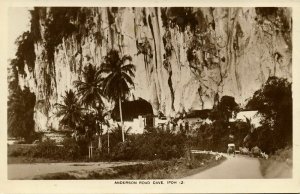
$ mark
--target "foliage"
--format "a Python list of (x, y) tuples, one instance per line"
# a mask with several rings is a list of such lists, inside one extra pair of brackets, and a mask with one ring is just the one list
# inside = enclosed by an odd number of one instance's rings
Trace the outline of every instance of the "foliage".
[(82, 120), (82, 108), (81, 108), (75, 93), (71, 90), (65, 92), (65, 96), (63, 96), (63, 104), (61, 104), (57, 103), (56, 106), (58, 109), (58, 113), (57, 111), (56, 116), (60, 117), (62, 116), (60, 123), (74, 129)]
[(27, 156), (31, 156), (31, 155), (33, 148), (32, 148), (33, 146), (29, 144), (23, 145), (25, 144), (14, 144), (12, 145), (8, 145), (8, 157), (14, 157)]
[(80, 8), (60, 7), (52, 7), (49, 12), (50, 16), (46, 19), (45, 24), (45, 33), (44, 37), (46, 42), (45, 46), (48, 59), (48, 60), (50, 64), (54, 62), (54, 55), (55, 47), (61, 43), (64, 38), (66, 38), (72, 34), (77, 31), (77, 26), (72, 23), (71, 21), (77, 19), (77, 16), (79, 12)]
[(266, 7), (256, 7), (255, 10), (257, 16), (255, 19), (258, 25), (266, 35), (277, 35), (280, 33), (284, 39), (288, 46), (288, 49), (292, 49), (292, 39), (291, 35), (292, 27), (292, 19), (287, 18), (287, 12), (291, 12), (290, 8), (267, 7)]
[(54, 61), (54, 56), (56, 47), (63, 42), (63, 41), (71, 36), (75, 37), (79, 46), (80, 46), (82, 38), (90, 34), (91, 32), (94, 37), (100, 45), (103, 38), (101, 32), (92, 32), (91, 28), (95, 26), (95, 24), (92, 17), (91, 18), (92, 13), (90, 8), (70, 7), (53, 7), (49, 8), (43, 7), (36, 7), (30, 12), (31, 16), (31, 32), (36, 42), (41, 41), (42, 38), (41, 33), (41, 26), (45, 27), (44, 28), (44, 34), (43, 39), (46, 52), (45, 54), (50, 65), (52, 65)]
[(218, 104), (218, 105), (215, 106), (210, 116), (212, 120), (223, 120), (227, 122), (230, 120), (228, 119), (232, 117), (232, 113), (234, 113), (234, 114), (239, 110), (239, 106), (238, 105), (235, 101), (234, 97), (228, 96), (223, 96)]
[(53, 140), (48, 139), (38, 144), (33, 151), (32, 154), (33, 157), (44, 158), (55, 158), (53, 159), (59, 158), (63, 158), (61, 157), (65, 154), (64, 153), (62, 154), (60, 147), (57, 147), (55, 141)]
[(35, 7), (34, 8), (34, 9), (30, 11), (31, 18), (30, 23), (30, 29), (31, 33), (34, 38), (35, 43), (36, 42), (41, 40), (41, 36), (40, 21), (41, 18), (40, 15), (41, 8)]
[(82, 143), (81, 141), (77, 141), (73, 138), (65, 138), (63, 142), (62, 143), (64, 151), (64, 158), (70, 160), (77, 160), (83, 157), (84, 156), (83, 151), (83, 147), (85, 147), (80, 144)]
[(101, 72), (104, 76), (102, 83), (103, 91), (104, 95), (111, 99), (117, 100), (119, 97), (123, 98), (127, 95), (130, 90), (130, 86), (134, 86), (133, 78), (135, 75), (135, 66), (130, 62), (132, 62), (132, 58), (131, 57), (126, 55), (121, 58), (120, 57), (118, 51), (114, 50), (111, 50), (107, 55), (104, 60), (104, 61), (101, 65)]
[(9, 97), (8, 102), (8, 134), (14, 137), (19, 137), (24, 138), (26, 142), (31, 142), (35, 136), (34, 133), (34, 124), (35, 124), (33, 119), (35, 102), (36, 100), (34, 93), (30, 92), (29, 88), (25, 87), (22, 91), (18, 86)]
[(195, 29), (198, 24), (198, 22), (197, 17), (195, 13), (193, 13), (193, 8), (191, 7), (172, 7), (170, 8), (162, 8), (162, 12), (161, 17), (163, 22), (163, 26), (167, 26), (171, 24), (172, 25), (176, 24), (180, 27), (181, 31), (184, 31), (187, 25), (190, 25), (192, 30), (196, 30)]
[(260, 147), (263, 151), (272, 152), (276, 151), (276, 150), (292, 144), (292, 121), (293, 117), (292, 112), (293, 105), (292, 104), (292, 97), (291, 84), (286, 79), (274, 77), (270, 77), (261, 89), (255, 92), (252, 98), (248, 101), (247, 107), (258, 111), (263, 117), (261, 122), (262, 126), (256, 130), (257, 135), (255, 139), (257, 140)]
[(261, 15), (265, 17), (272, 15), (275, 15), (278, 11), (279, 9), (276, 7), (257, 7), (255, 8), (256, 14)]
[[(107, 55), (104, 60), (104, 61), (101, 65), (101, 72), (103, 76), (102, 83), (103, 94), (110, 99), (112, 99), (115, 101), (119, 100), (120, 112), (120, 116), (122, 124), (123, 125), (121, 106), (121, 102), (126, 96), (134, 85), (133, 79), (135, 75), (135, 67), (132, 63), (132, 57), (125, 55), (121, 59), (117, 50), (111, 50)], [(124, 134), (122, 134), (123, 141), (125, 141)]]
[(35, 64), (35, 57), (36, 57), (34, 49), (34, 38), (32, 33), (28, 31), (27, 31), (22, 34), (22, 35), (18, 37), (15, 43), (16, 43), (17, 47), (16, 57), (13, 62), (12, 65), (16, 66), (18, 68), (18, 72), (25, 75), (25, 71), (24, 70), (25, 64), (27, 65), (30, 72), (33, 71)]
[(7, 72), (8, 89), (9, 95), (11, 95), (13, 91), (15, 91), (18, 87), (19, 89), (19, 80), (17, 67), (16, 63), (18, 63), (18, 60), (16, 59), (12, 59), (10, 62), (8, 67), (7, 70), (8, 74)]
[[(111, 160), (135, 160), (139, 159), (144, 160), (152, 160), (156, 159), (169, 160), (173, 158), (179, 158), (184, 156), (186, 147), (185, 144), (185, 136), (168, 131), (153, 128), (148, 130), (148, 132), (141, 134), (131, 135), (127, 134), (127, 142), (119, 142), (121, 134), (120, 131), (114, 131), (110, 134)], [(104, 138), (104, 147), (106, 147), (108, 139)]]
[(82, 74), (83, 78), (83, 80), (78, 80), (74, 82), (75, 85), (77, 89), (79, 97), (80, 97), (80, 102), (87, 107), (90, 106), (96, 108), (97, 103), (102, 104), (102, 99), (101, 101), (102, 93), (100, 86), (101, 82), (100, 71), (97, 70), (96, 67), (91, 64), (87, 65), (89, 66), (86, 66)]
[(88, 140), (92, 141), (92, 133), (98, 133), (99, 137), (99, 143), (98, 141), (99, 148), (103, 147), (99, 144), (102, 144), (101, 138), (102, 134), (102, 127), (99, 126), (99, 123), (101, 126), (104, 120), (103, 113), (102, 89), (101, 86), (102, 79), (101, 78), (101, 71), (91, 64), (87, 65), (89, 66), (86, 66), (83, 72), (83, 81), (79, 80), (78, 80), (74, 82), (78, 92), (80, 98), (81, 104), (85, 105), (88, 108), (93, 108), (93, 112), (86, 113), (84, 119), (83, 126), (82, 127), (88, 126), (89, 131), (88, 132)]
[[(229, 124), (227, 122), (220, 120), (214, 122), (211, 124), (204, 124), (197, 128), (193, 129), (189, 132), (189, 136), (188, 138), (190, 146), (195, 149), (207, 150), (211, 150), (219, 152), (226, 152), (228, 142), (229, 143), (234, 143), (238, 147), (245, 146), (243, 141), (245, 137), (248, 133), (250, 129), (246, 122), (239, 121), (233, 122)], [(233, 134), (234, 138), (232, 140), (228, 137)]]
[(9, 147), (9, 151), (8, 156), (19, 157), (39, 158), (52, 159), (62, 161), (74, 161), (82, 159), (85, 155), (82, 154), (80, 144), (73, 139), (71, 138), (66, 138), (62, 143), (61, 147), (57, 145), (54, 140), (47, 139), (41, 142), (36, 145), (25, 146), (23, 145), (20, 147), (13, 148), (17, 145), (13, 145)]
[(148, 57), (148, 59), (153, 58), (153, 54), (151, 46), (149, 41), (146, 37), (144, 41), (140, 43), (136, 42), (138, 52), (137, 55), (142, 54)]

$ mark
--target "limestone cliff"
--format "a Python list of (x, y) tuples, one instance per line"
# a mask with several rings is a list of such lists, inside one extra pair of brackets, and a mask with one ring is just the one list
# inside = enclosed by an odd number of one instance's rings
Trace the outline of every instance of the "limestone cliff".
[[(81, 69), (90, 63), (98, 67), (110, 49), (118, 49), (122, 55), (127, 54), (133, 56), (133, 62), (136, 66), (135, 89), (132, 93), (132, 98), (140, 97), (148, 101), (152, 104), (155, 113), (160, 111), (168, 115), (193, 109), (210, 109), (221, 96), (228, 95), (235, 97), (236, 101), (242, 104), (266, 81), (268, 77), (273, 75), (288, 78), (291, 82), (292, 76), (292, 21), (291, 10), (287, 8), (74, 8), (70, 9), (54, 8), (35, 8), (32, 15), (32, 30), (37, 38), (34, 47), (36, 57), (34, 67), (25, 66), (26, 75), (19, 75), (20, 85), (27, 85), (36, 95), (35, 118), (37, 131), (44, 131), (50, 128), (59, 129), (58, 122), (54, 114), (54, 104), (61, 101), (61, 97), (67, 89), (75, 89), (73, 83), (76, 79), (81, 79)], [(52, 32), (53, 28), (64, 29), (56, 32), (64, 32), (63, 36), (59, 35), (51, 38), (56, 31)], [(54, 22), (60, 20), (65, 21), (65, 25), (55, 26)]]

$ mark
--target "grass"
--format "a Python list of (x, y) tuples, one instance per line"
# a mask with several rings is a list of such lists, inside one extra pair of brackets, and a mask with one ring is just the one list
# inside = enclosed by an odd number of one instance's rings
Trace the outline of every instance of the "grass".
[(129, 165), (117, 166), (109, 168), (91, 170), (89, 171), (75, 171), (59, 173), (53, 173), (37, 176), (33, 179), (46, 180), (63, 180), (86, 179), (144, 179), (171, 179), (182, 178), (194, 174), (198, 173), (206, 169), (218, 165), (226, 159), (224, 157), (218, 160), (215, 160), (215, 155), (204, 154), (202, 156), (192, 162), (192, 164), (183, 158), (179, 159), (175, 159), (167, 161), (157, 160), (142, 164)]
[(7, 163), (10, 164), (22, 164), (39, 163), (56, 163), (61, 162), (61, 161), (53, 159), (43, 158), (35, 158), (23, 156), (19, 156), (15, 157), (11, 156), (7, 156), (9, 157), (6, 159), (8, 159)]
[(33, 157), (34, 149), (38, 146), (34, 144), (14, 144), (12, 145), (8, 145), (8, 159), (7, 163), (10, 164), (17, 164), (36, 163), (52, 163), (63, 162), (67, 162), (67, 161), (60, 159), (47, 158), (39, 157)]

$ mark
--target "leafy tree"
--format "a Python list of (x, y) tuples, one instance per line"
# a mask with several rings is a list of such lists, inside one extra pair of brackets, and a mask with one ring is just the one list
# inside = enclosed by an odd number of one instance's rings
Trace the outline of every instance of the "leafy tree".
[(72, 90), (70, 90), (65, 92), (65, 96), (63, 96), (63, 104), (61, 104), (57, 103), (56, 105), (58, 109), (58, 112), (55, 114), (59, 117), (61, 117), (62, 115), (61, 124), (62, 124), (71, 128), (75, 129), (78, 124), (82, 121), (82, 109), (75, 94)]
[(217, 106), (215, 107), (214, 108), (211, 114), (211, 118), (214, 120), (222, 120), (226, 122), (228, 122), (231, 117), (232, 117), (232, 113), (236, 113), (239, 109), (239, 107), (237, 103), (235, 101), (234, 97), (228, 96), (223, 96)]
[[(111, 50), (107, 55), (104, 62), (101, 65), (101, 72), (104, 77), (102, 81), (103, 94), (109, 98), (119, 102), (120, 117), (121, 121), (122, 128), (123, 128), (122, 109), (121, 102), (126, 96), (129, 92), (131, 88), (130, 86), (134, 86), (133, 78), (135, 75), (135, 67), (132, 63), (132, 57), (125, 55), (121, 59), (117, 50)], [(124, 131), (122, 129), (122, 137), (123, 143), (125, 140)]]
[(17, 68), (18, 58), (17, 60), (16, 58), (11, 60), (9, 65), (7, 69), (7, 73), (8, 89), (9, 94), (10, 96), (13, 92), (14, 91), (19, 87), (18, 72)]
[(247, 105), (247, 108), (258, 110), (263, 117), (261, 122), (262, 126), (258, 130), (258, 141), (260, 145), (263, 150), (268, 150), (269, 152), (273, 152), (280, 148), (282, 148), (292, 143), (292, 117), (293, 119), (292, 110), (292, 98), (291, 83), (288, 82), (287, 79), (274, 77), (270, 77), (261, 89), (256, 91), (253, 96), (249, 101)]
[(10, 96), (9, 95), (8, 104), (8, 134), (15, 137), (19, 137), (24, 138), (26, 142), (30, 142), (33, 140), (34, 136), (34, 124), (35, 124), (33, 119), (34, 113), (34, 109), (36, 98), (34, 94), (35, 93), (30, 92), (29, 87), (25, 87), (22, 91), (19, 86), (18, 88), (14, 88), (14, 90)]
[[(101, 98), (102, 98), (101, 82), (100, 71), (98, 71), (96, 67), (91, 64), (89, 64), (84, 70), (82, 76), (83, 74), (83, 80), (78, 80), (74, 82), (75, 85), (77, 89), (79, 97), (80, 97), (80, 102), (88, 108), (93, 108), (95, 112), (94, 118), (94, 122), (93, 126), (100, 124), (102, 121), (102, 105), (103, 103)], [(102, 131), (100, 128), (99, 130), (95, 130), (99, 133), (99, 142), (98, 144), (100, 149), (102, 147), (101, 142)]]

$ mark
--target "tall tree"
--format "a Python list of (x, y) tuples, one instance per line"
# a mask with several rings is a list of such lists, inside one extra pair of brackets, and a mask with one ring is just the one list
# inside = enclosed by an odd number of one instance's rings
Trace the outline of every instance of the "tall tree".
[(261, 121), (262, 125), (258, 131), (260, 148), (269, 152), (273, 152), (288, 145), (292, 145), (293, 109), (292, 88), (292, 84), (283, 78), (273, 77), (269, 77), (267, 81), (261, 89), (257, 90), (247, 104), (247, 108), (257, 110), (261, 114), (263, 118)]
[(232, 116), (232, 113), (236, 114), (239, 109), (239, 106), (235, 101), (234, 97), (228, 96), (223, 96), (217, 106), (215, 106), (210, 115), (211, 119), (221, 121), (225, 121), (227, 124)]
[[(80, 102), (87, 108), (90, 110), (91, 108), (94, 110), (95, 114), (95, 125), (97, 125), (101, 123), (102, 119), (102, 110), (101, 108), (103, 104), (102, 99), (101, 80), (100, 71), (94, 66), (92, 64), (88, 64), (90, 65), (86, 66), (82, 73), (83, 77), (83, 80), (78, 80), (74, 82), (75, 86), (77, 89), (80, 98)], [(99, 134), (98, 144), (98, 148), (101, 149), (102, 145), (102, 143), (101, 139), (102, 133), (101, 127), (97, 131)], [(98, 125), (97, 128), (99, 127)]]
[(135, 67), (132, 63), (132, 57), (126, 55), (121, 58), (117, 50), (111, 50), (106, 56), (104, 61), (101, 65), (101, 72), (103, 76), (102, 85), (103, 90), (103, 94), (109, 98), (114, 100), (116, 102), (118, 101), (120, 113), (120, 117), (122, 130), (122, 139), (124, 143), (125, 137), (123, 128), (122, 105), (122, 101), (130, 91), (131, 87), (134, 87), (133, 79), (135, 75)]
[(57, 103), (56, 105), (58, 109), (58, 112), (55, 114), (59, 117), (62, 117), (61, 122), (60, 120), (61, 124), (62, 124), (71, 128), (75, 129), (78, 124), (82, 121), (82, 112), (83, 110), (80, 105), (79, 102), (78, 98), (77, 98), (75, 93), (71, 90), (65, 92), (65, 96), (63, 96), (63, 104), (61, 104)]
[(19, 86), (18, 88), (14, 88), (14, 90), (10, 96), (9, 95), (8, 104), (8, 134), (14, 137), (19, 137), (24, 138), (25, 142), (29, 142), (33, 140), (32, 138), (34, 134), (34, 122), (33, 118), (34, 114), (34, 107), (36, 99), (34, 93), (30, 92), (29, 88), (25, 87), (22, 91)]

